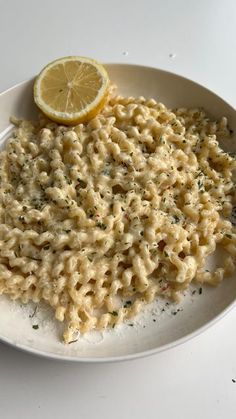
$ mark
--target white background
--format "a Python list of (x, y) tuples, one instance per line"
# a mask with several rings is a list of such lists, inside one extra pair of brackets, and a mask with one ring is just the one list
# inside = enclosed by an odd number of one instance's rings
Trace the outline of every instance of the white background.
[[(64, 55), (84, 55), (93, 57), (105, 62), (127, 62), (154, 66), (176, 72), (209, 87), (233, 105), (236, 106), (236, 1), (232, 0), (162, 0), (84, 0), (47, 0), (36, 1), (30, 0), (0, 0), (0, 91), (34, 75), (49, 61)], [(236, 310), (234, 309), (222, 321), (200, 336), (182, 346), (152, 357), (124, 363), (94, 365), (61, 363), (33, 357), (0, 344), (0, 419), (54, 418), (121, 418), (200, 419), (236, 418), (236, 384), (231, 380), (236, 378)]]

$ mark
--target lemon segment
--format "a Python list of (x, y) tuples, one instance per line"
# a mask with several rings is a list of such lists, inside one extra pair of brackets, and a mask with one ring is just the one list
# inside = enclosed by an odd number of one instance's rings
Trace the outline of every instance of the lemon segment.
[(103, 65), (92, 59), (85, 57), (80, 57), (72, 56), (58, 59), (47, 65), (36, 78), (34, 86), (34, 99), (36, 104), (41, 110), (45, 114), (51, 119), (57, 122), (65, 124), (72, 124), (84, 122), (94, 117), (101, 109), (104, 105), (106, 101), (110, 81), (107, 73)]

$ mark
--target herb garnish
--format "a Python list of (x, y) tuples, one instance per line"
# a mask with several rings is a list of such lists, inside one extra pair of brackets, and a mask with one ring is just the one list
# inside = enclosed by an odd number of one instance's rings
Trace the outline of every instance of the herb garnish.
[(38, 307), (36, 306), (32, 314), (29, 315), (29, 318), (33, 318), (35, 315)]
[(71, 179), (70, 179), (65, 175), (64, 177), (68, 184), (71, 185), (72, 183)]
[(78, 341), (78, 339), (74, 339), (76, 340), (73, 340), (67, 343), (70, 344), (74, 343)]
[(107, 225), (101, 222), (99, 222), (95, 225), (98, 227), (103, 230), (105, 230), (107, 226), (105, 226)]
[(125, 308), (127, 308), (131, 306), (132, 305), (132, 301), (129, 300), (125, 302), (124, 307)]
[(198, 180), (198, 183), (197, 181), (199, 189), (202, 189), (204, 186), (202, 181), (200, 180)]
[(177, 215), (173, 215), (174, 221), (174, 223), (178, 223), (180, 220), (178, 216)]
[(113, 311), (108, 313), (114, 316), (118, 316), (118, 315), (117, 311)]
[(75, 186), (77, 187), (81, 187), (82, 189), (86, 188), (87, 184), (86, 186), (86, 182), (79, 178), (77, 178), (77, 180), (79, 183), (79, 184)]

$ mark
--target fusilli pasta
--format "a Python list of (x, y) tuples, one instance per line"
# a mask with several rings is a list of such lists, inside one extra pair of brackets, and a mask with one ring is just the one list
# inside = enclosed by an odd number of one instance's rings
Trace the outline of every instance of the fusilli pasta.
[[(218, 140), (229, 135), (226, 117), (217, 123), (209, 120), (201, 109), (184, 109), (170, 110), (153, 99), (113, 96), (100, 114), (88, 123), (70, 127), (60, 126), (43, 118), (36, 124), (26, 121), (14, 120), (16, 127), (4, 150), (0, 155), (0, 292), (23, 302), (44, 300), (54, 308), (56, 319), (65, 323), (64, 341), (68, 343), (74, 338), (74, 333), (111, 327), (137, 314), (145, 303), (152, 302), (157, 295), (178, 301), (181, 294), (193, 280), (215, 285), (234, 270), (236, 254), (236, 238), (235, 229), (229, 220), (235, 196), (232, 174), (236, 166), (235, 159), (220, 148)], [(217, 244), (222, 244), (227, 254), (222, 267), (210, 273), (204, 269), (206, 257), (214, 252)]]

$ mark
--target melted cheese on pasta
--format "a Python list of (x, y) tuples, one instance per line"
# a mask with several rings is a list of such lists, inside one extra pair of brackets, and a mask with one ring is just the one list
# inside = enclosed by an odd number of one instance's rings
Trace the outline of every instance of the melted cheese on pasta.
[[(138, 313), (144, 304), (153, 301), (157, 295), (176, 300), (193, 280), (214, 285), (233, 272), (236, 254), (236, 240), (235, 229), (227, 218), (231, 214), (234, 190), (232, 171), (236, 166), (235, 159), (221, 149), (218, 142), (220, 138), (229, 134), (226, 117), (219, 122), (209, 121), (203, 111), (198, 109), (185, 109), (169, 110), (162, 104), (151, 99), (115, 96), (108, 103), (102, 113), (88, 123), (68, 128), (42, 119), (39, 124), (15, 120), (16, 128), (0, 157), (0, 292), (25, 302), (44, 300), (54, 308), (56, 319), (65, 322), (64, 341), (71, 342), (76, 331), (86, 332), (92, 329), (102, 329), (122, 322)], [(228, 252), (222, 266), (211, 273), (204, 269), (206, 257), (214, 252), (218, 243)]]

